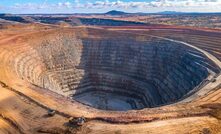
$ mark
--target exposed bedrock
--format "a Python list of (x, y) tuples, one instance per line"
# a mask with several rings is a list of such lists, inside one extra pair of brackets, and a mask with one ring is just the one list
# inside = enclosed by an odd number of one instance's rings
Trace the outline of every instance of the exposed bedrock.
[(144, 37), (147, 39), (140, 39), (134, 35), (130, 37), (102, 35), (100, 38), (92, 36), (69, 36), (64, 34), (53, 37), (46, 36), (38, 42), (28, 51), (21, 52), (14, 61), (13, 65), (15, 70), (19, 77), (41, 87), (51, 90), (85, 104), (99, 109), (110, 110), (119, 110), (117, 111), (155, 107), (176, 102), (182, 98), (208, 79), (210, 77), (219, 73), (219, 68), (209, 59), (202, 53), (194, 49), (183, 44), (157, 38)]

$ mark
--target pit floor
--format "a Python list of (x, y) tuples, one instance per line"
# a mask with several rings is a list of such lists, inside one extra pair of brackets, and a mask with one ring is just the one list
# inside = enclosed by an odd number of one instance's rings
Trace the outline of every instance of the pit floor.
[(135, 98), (128, 97), (121, 95), (99, 91), (100, 92), (95, 91), (93, 92), (89, 92), (74, 96), (74, 99), (82, 103), (98, 109), (106, 110), (121, 111), (125, 111), (135, 109), (140, 109), (144, 107), (140, 100)]

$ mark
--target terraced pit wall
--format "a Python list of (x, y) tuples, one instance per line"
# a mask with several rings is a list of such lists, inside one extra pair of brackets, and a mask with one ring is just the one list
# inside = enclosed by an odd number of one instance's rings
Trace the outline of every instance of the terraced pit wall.
[(216, 75), (220, 71), (217, 66), (202, 53), (194, 49), (179, 43), (147, 36), (141, 36), (134, 34), (127, 35), (115, 32), (100, 31), (96, 32), (88, 30), (86, 34), (81, 34), (75, 31), (62, 33), (61, 31), (48, 34), (46, 33), (38, 38), (32, 38), (27, 42), (17, 46), (13, 46), (9, 49), (5, 47), (0, 48), (0, 58), (2, 62), (0, 69), (4, 71), (1, 78), (8, 72), (15, 73), (18, 78), (29, 82), (38, 86), (72, 98), (82, 103), (99, 109), (110, 110), (123, 110), (140, 109), (148, 107), (154, 107), (176, 102), (190, 92), (197, 86), (203, 82), (209, 77)]

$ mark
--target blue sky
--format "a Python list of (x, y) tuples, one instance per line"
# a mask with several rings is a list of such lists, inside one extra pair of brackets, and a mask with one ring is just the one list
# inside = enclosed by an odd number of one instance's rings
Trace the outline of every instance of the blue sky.
[(94, 12), (92, 13), (101, 12), (106, 12), (110, 10), (119, 10), (129, 12), (150, 12), (171, 11), (194, 12), (221, 12), (221, 0), (0, 0), (0, 12), (5, 13), (83, 13)]

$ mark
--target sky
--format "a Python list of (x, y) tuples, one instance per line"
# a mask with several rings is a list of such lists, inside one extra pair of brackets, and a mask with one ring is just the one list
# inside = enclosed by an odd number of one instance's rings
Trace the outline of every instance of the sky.
[(112, 10), (116, 10), (128, 12), (142, 12), (149, 13), (165, 11), (189, 12), (221, 12), (221, 0), (0, 0), (0, 13), (12, 13), (16, 14), (39, 13), (101, 13), (106, 12)]

